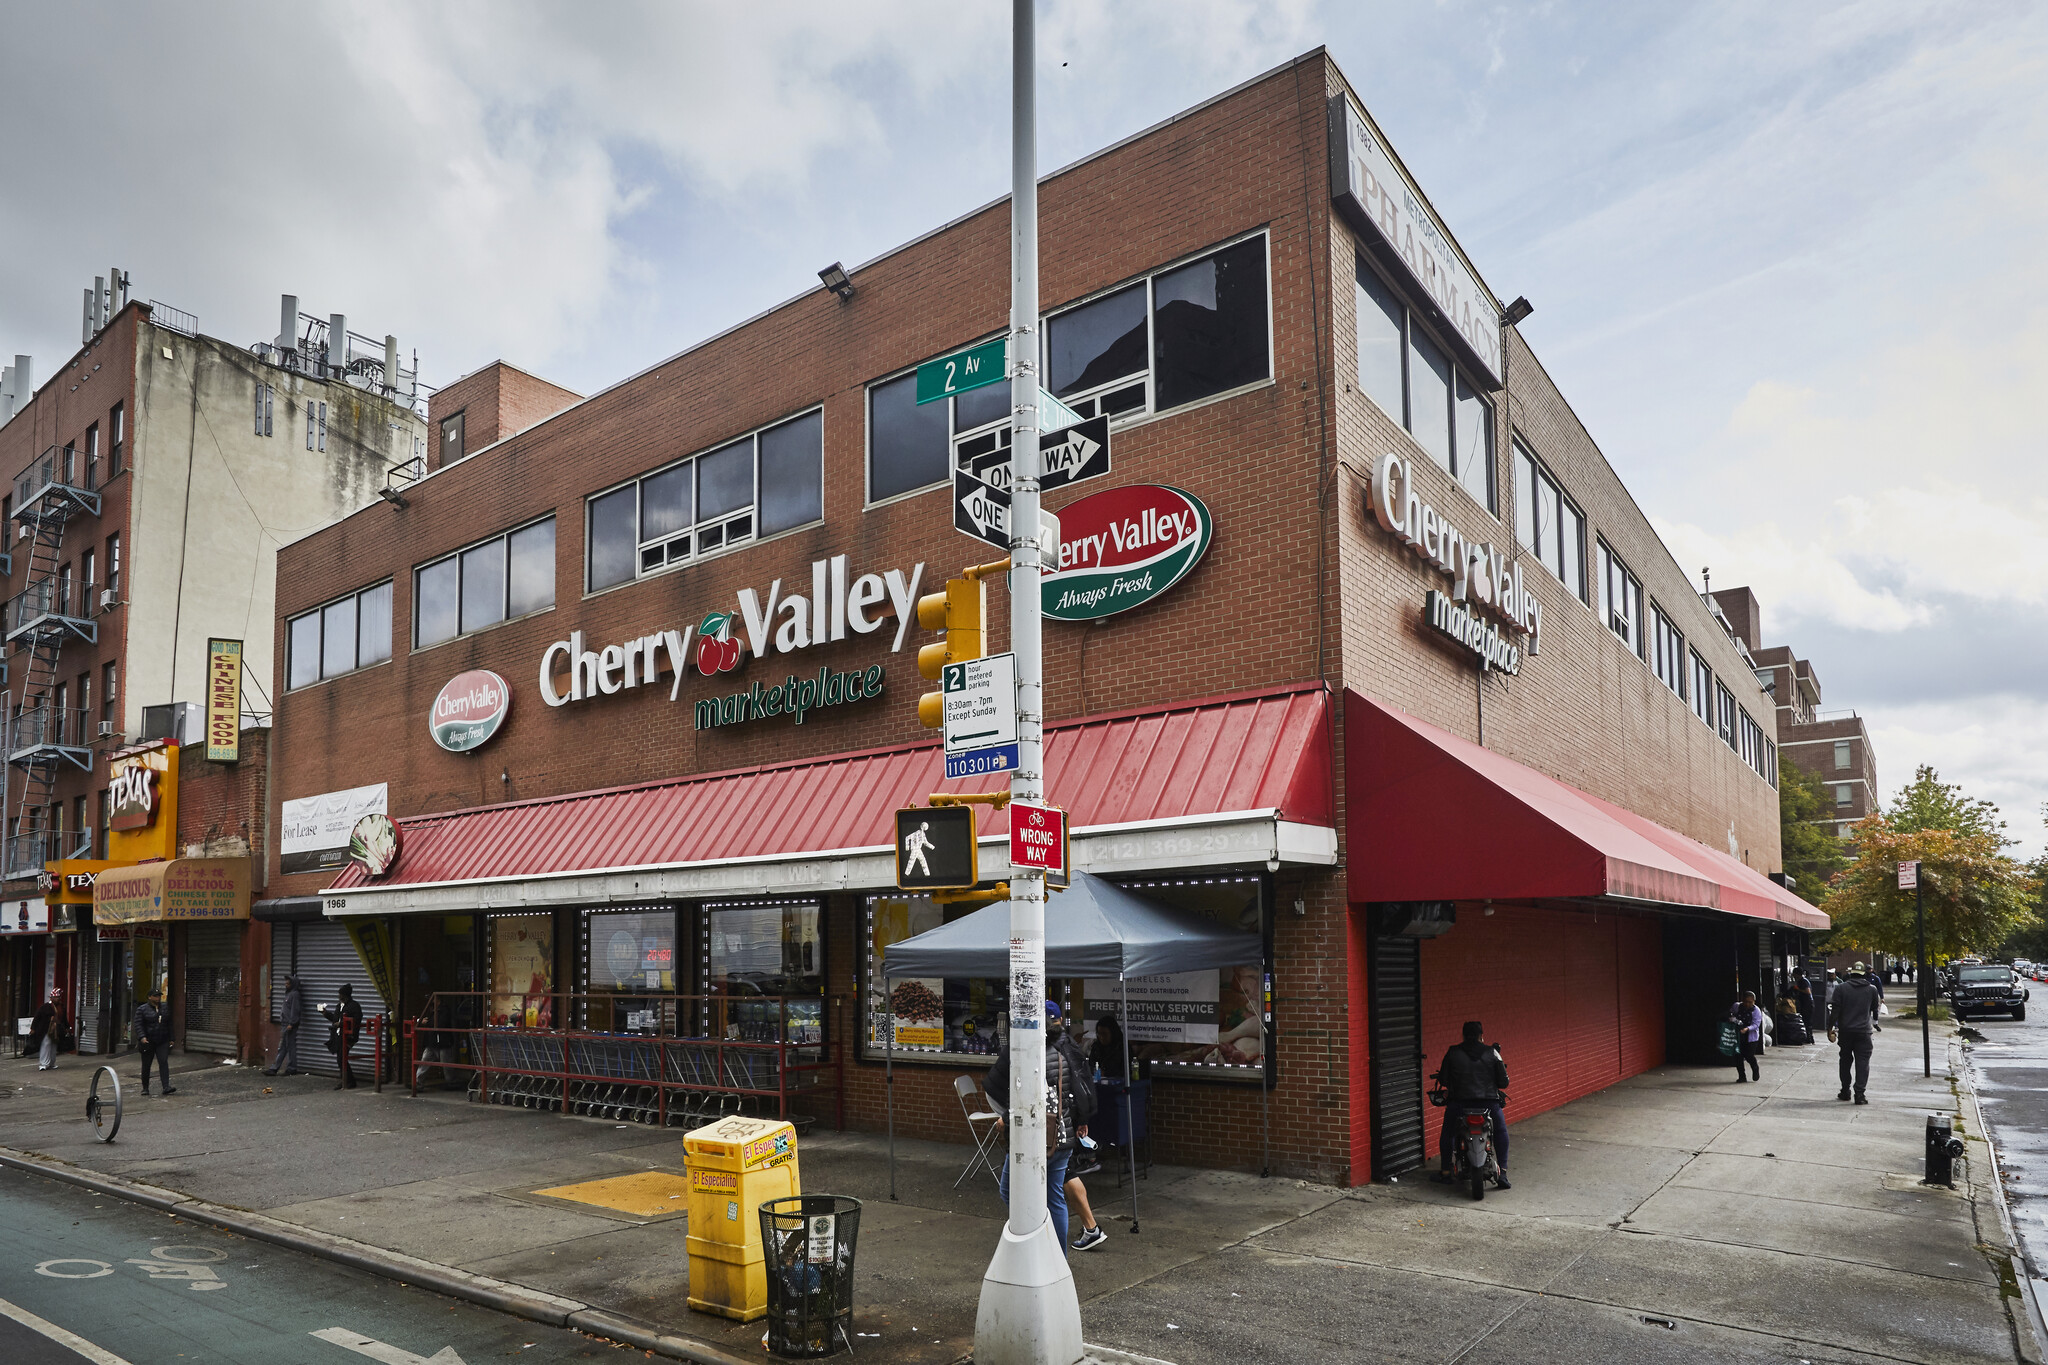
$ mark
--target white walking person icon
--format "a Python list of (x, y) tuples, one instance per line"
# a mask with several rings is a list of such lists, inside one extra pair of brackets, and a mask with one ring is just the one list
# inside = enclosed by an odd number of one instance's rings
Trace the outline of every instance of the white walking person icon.
[(906, 874), (921, 864), (926, 876), (933, 875), (927, 857), (927, 852), (934, 843), (928, 833), (929, 821), (920, 823), (917, 828), (906, 835), (903, 842)]

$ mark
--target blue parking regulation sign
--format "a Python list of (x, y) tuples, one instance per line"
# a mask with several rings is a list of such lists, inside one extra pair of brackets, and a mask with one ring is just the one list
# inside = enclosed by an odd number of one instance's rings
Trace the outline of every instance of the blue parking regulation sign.
[(1017, 768), (1019, 760), (1019, 746), (1012, 743), (945, 754), (945, 777), (949, 779), (998, 772), (1008, 772)]

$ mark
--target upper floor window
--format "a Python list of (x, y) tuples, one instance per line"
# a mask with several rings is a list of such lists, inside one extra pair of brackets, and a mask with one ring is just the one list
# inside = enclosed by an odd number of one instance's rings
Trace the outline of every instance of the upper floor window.
[[(289, 619), (287, 631), (287, 687), (295, 689), (390, 659), (392, 650), (392, 583), (388, 580)], [(110, 666), (104, 689), (109, 703), (112, 699), (113, 677)]]
[(1657, 677), (1681, 698), (1685, 696), (1687, 654), (1683, 635), (1654, 601), (1651, 605), (1651, 662)]
[[(1267, 281), (1266, 237), (1262, 232), (1050, 315), (1042, 324), (1044, 387), (1085, 419), (1106, 415), (1113, 419), (1173, 409), (1271, 378), (1271, 330)], [(946, 480), (956, 442), (964, 459), (1007, 446), (1011, 398), (1008, 384), (993, 384), (946, 401), (916, 405), (914, 374), (874, 383), (869, 390), (868, 501), (875, 502)]]
[(107, 589), (118, 596), (121, 589), (121, 573), (122, 569), (121, 548), (121, 537), (118, 532), (108, 536), (106, 542), (107, 578)]
[(588, 589), (593, 592), (822, 519), (822, 410), (760, 429), (587, 500)]
[(98, 487), (101, 475), (100, 427), (95, 423), (87, 427), (85, 438), (85, 451), (84, 488), (93, 489)]
[(1835, 803), (1838, 808), (1846, 808), (1852, 806), (1854, 801), (1854, 784), (1845, 783), (1835, 785)]
[(1645, 656), (1642, 590), (1639, 581), (1611, 551), (1603, 540), (1597, 543), (1597, 571), (1600, 593), (1600, 610), (1609, 627), (1639, 658)]
[(1851, 765), (1851, 745), (1849, 741), (1837, 741), (1834, 746), (1834, 766), (1838, 769), (1848, 769)]
[(1487, 398), (1421, 325), (1372, 266), (1361, 256), (1356, 263), (1355, 305), (1358, 383), (1361, 390), (1397, 422), (1482, 505), (1498, 513), (1492, 410)]
[(441, 558), (415, 570), (414, 648), (422, 648), (555, 605), (555, 518), (550, 516)]
[(440, 421), (440, 438), (439, 465), (443, 467), (458, 461), (465, 456), (465, 412), (458, 412)]
[(1740, 742), (1737, 727), (1736, 716), (1739, 709), (1733, 695), (1725, 685), (1717, 680), (1715, 687), (1717, 707), (1717, 732), (1722, 740), (1732, 749), (1739, 751)]
[(109, 450), (107, 476), (111, 478), (122, 471), (123, 465), (125, 430), (125, 413), (124, 404), (118, 403), (110, 410), (109, 423)]
[(1517, 535), (1521, 544), (1556, 576), (1581, 602), (1587, 598), (1584, 568), (1585, 519), (1546, 469), (1517, 441), (1513, 445), (1515, 480), (1513, 495), (1516, 511)]

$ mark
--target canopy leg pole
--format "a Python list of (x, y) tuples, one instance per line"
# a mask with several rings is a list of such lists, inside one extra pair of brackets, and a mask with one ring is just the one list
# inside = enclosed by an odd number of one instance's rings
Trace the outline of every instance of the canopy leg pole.
[(1261, 1076), (1262, 1140), (1262, 1178), (1270, 1178), (1270, 1088), (1265, 1078)]
[(1127, 979), (1120, 973), (1119, 978), (1121, 1001), (1120, 1015), (1123, 1037), (1125, 1083), (1124, 1106), (1126, 1111), (1124, 1135), (1126, 1139), (1127, 1163), (1130, 1180), (1132, 1210), (1131, 1233), (1135, 1236), (1139, 1231), (1137, 1174), (1135, 1163), (1135, 1137), (1132, 1096), (1136, 1077), (1132, 1067), (1128, 1013)]
[[(890, 1184), (889, 1197), (892, 1202), (897, 1201), (895, 1152), (893, 1122), (893, 1011), (885, 1014), (885, 1086), (887, 1121), (889, 1178)], [(886, 1001), (890, 977), (885, 975), (884, 985)]]

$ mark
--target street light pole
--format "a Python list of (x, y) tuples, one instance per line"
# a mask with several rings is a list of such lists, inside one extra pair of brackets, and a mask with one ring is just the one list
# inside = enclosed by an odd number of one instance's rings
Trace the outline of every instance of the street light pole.
[[(1009, 1209), (1001, 1239), (985, 1276), (978, 1307), (973, 1358), (978, 1365), (1076, 1365), (1083, 1351), (1077, 1292), (1048, 1210), (1045, 1065), (1045, 883), (1043, 870), (1017, 867), (1010, 874), (1009, 1084)], [(1013, 0), (1012, 302), (1008, 354), (1012, 368), (1011, 649), (1015, 657), (1018, 763), (1010, 778), (1012, 803), (1038, 804), (1044, 797), (1042, 741), (1042, 614), (1040, 581), (1039, 318), (1035, 123), (1035, 0)]]
[(1916, 867), (1915, 886), (1916, 904), (1917, 959), (1916, 964), (1916, 989), (1919, 995), (1919, 1010), (1923, 1047), (1923, 1077), (1931, 1077), (1931, 1049), (1928, 1014), (1930, 1004), (1927, 973), (1926, 932), (1924, 913), (1924, 881)]

